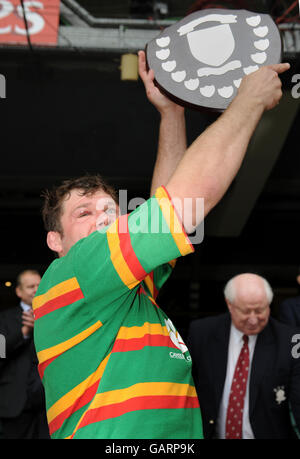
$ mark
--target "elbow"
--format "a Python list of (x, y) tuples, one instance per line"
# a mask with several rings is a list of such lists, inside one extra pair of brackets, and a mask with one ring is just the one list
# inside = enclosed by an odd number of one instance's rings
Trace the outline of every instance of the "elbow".
[[(220, 182), (218, 178), (214, 176), (210, 176), (208, 177), (202, 177), (199, 191), (198, 195), (199, 197), (196, 201), (193, 208), (193, 224), (197, 225), (202, 222), (199, 220), (199, 216), (203, 220), (207, 215), (216, 205), (221, 199), (224, 193), (224, 184)], [(201, 204), (202, 206), (202, 213), (200, 216), (200, 210)], [(202, 199), (202, 204), (201, 203)]]
[(180, 187), (180, 192), (177, 187), (177, 193), (171, 189), (171, 193), (173, 204), (182, 223), (187, 234), (191, 234), (195, 232), (197, 226), (201, 224), (206, 216), (219, 201), (223, 195), (222, 191), (224, 188), (224, 184), (220, 183), (216, 177), (200, 177), (196, 180), (192, 180), (188, 187)]
[(195, 232), (197, 227), (203, 222), (205, 218), (208, 214), (216, 205), (222, 198), (224, 194), (224, 188), (223, 184), (213, 177), (206, 177), (205, 180), (202, 180), (201, 187), (197, 197), (193, 198), (191, 207), (188, 211), (183, 213), (183, 224), (187, 234), (191, 234)]

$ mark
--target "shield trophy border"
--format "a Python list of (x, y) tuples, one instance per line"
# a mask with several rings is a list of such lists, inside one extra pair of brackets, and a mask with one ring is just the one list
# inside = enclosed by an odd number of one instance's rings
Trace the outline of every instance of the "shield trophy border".
[[(163, 94), (178, 105), (198, 111), (218, 114), (223, 112), (234, 98), (236, 94), (223, 104), (223, 106), (216, 106), (202, 105), (198, 103), (196, 104), (177, 96), (174, 93), (167, 89), (155, 78), (154, 83)], [(261, 13), (243, 9), (236, 10), (226, 9), (206, 9), (200, 11), (206, 15), (213, 14), (223, 15), (230, 14), (244, 14), (244, 16), (260, 16), (263, 18), (268, 17), (268, 21), (272, 22), (273, 29), (271, 33), (274, 33), (275, 29), (278, 33), (277, 38), (279, 38), (279, 44), (277, 50), (278, 58), (276, 62), (268, 62), (266, 65), (276, 64), (282, 62), (283, 48), (283, 40), (281, 32), (272, 18), (269, 14)], [(187, 18), (199, 17), (199, 11), (183, 18), (173, 25), (166, 28), (156, 37), (146, 44), (145, 49), (147, 70), (150, 70), (149, 61), (150, 48), (154, 42), (167, 34), (169, 29), (173, 30), (171, 35), (173, 35), (175, 28), (178, 29), (182, 23), (188, 23)], [(272, 46), (272, 41), (270, 45)], [(155, 74), (155, 67), (154, 72)]]

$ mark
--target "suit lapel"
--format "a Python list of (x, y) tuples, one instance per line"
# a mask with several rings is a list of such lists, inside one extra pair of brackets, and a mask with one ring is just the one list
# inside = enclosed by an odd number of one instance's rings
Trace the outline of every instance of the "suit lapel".
[(21, 306), (19, 306), (15, 308), (15, 317), (17, 322), (20, 327), (22, 327), (22, 316), (23, 310)]
[(268, 368), (269, 365), (273, 360), (272, 356), (275, 348), (273, 344), (273, 340), (271, 330), (268, 324), (263, 331), (258, 335), (255, 347), (252, 361), (250, 378), (249, 395), (249, 415), (251, 416), (252, 412), (253, 412), (260, 385)]
[(213, 337), (212, 338), (211, 354), (212, 373), (215, 391), (216, 410), (218, 410), (220, 404), (223, 391), (224, 384), (226, 376), (227, 366), (228, 350), (230, 330), (231, 321), (229, 313), (219, 318), (221, 319), (218, 323)]

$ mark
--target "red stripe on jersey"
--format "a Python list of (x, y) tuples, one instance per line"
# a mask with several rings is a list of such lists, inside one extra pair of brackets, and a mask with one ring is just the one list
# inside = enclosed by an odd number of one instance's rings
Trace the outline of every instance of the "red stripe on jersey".
[(85, 298), (80, 288), (79, 288), (67, 293), (66, 293), (51, 300), (46, 303), (42, 306), (38, 308), (34, 311), (34, 316), (36, 320), (40, 318), (49, 313), (61, 308), (69, 305), (79, 300)]
[[(128, 215), (125, 215), (119, 218), (118, 225), (118, 232), (120, 244), (120, 248), (123, 256), (129, 268), (137, 280), (142, 280), (147, 274), (143, 267), (139, 261), (134, 251), (131, 243), (130, 234), (128, 228)], [(126, 225), (127, 231), (123, 231), (124, 225)], [(122, 226), (122, 232), (120, 232), (120, 222)], [(126, 219), (126, 221), (119, 222), (121, 219)]]

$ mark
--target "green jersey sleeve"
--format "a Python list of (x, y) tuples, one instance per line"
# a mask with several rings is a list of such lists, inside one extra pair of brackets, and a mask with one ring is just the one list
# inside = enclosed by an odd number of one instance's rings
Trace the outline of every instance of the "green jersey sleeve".
[[(152, 197), (130, 214), (122, 215), (106, 231), (96, 232), (81, 241), (74, 253), (74, 264), (77, 268), (77, 274), (80, 283), (87, 288), (100, 282), (103, 286), (103, 294), (113, 290), (116, 295), (134, 288), (150, 274), (154, 271), (156, 280), (156, 288), (160, 287), (165, 278), (169, 276), (174, 259), (190, 253), (194, 250), (175, 211), (170, 198), (165, 188), (160, 187)], [(166, 268), (156, 269), (166, 264)], [(159, 271), (162, 275), (162, 279), (158, 276)]]

